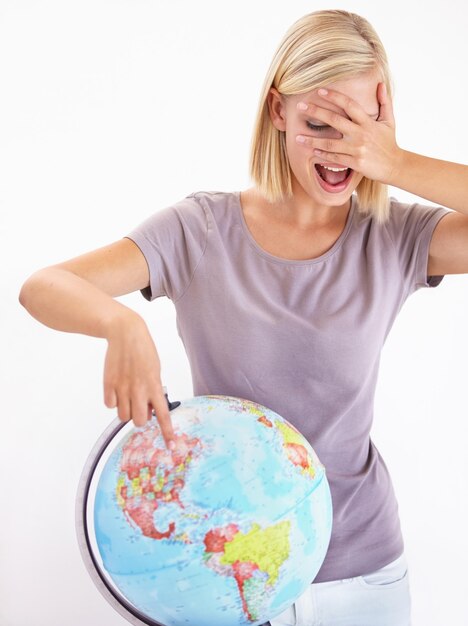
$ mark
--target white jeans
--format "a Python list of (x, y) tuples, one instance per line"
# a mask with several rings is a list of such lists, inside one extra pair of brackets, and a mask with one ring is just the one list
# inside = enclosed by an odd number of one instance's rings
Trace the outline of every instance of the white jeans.
[(409, 583), (408, 566), (404, 552), (399, 558), (372, 573), (347, 579), (343, 579), (318, 583), (312, 583), (293, 605), (270, 621), (271, 626), (411, 626), (411, 601)]

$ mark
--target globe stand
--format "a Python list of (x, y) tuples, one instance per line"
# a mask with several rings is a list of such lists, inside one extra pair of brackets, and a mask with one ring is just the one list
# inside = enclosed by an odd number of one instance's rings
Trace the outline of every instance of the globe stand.
[[(75, 505), (75, 526), (78, 543), (85, 566), (93, 581), (102, 595), (117, 612), (129, 622), (135, 626), (166, 626), (150, 618), (133, 606), (120, 592), (111, 580), (107, 578), (99, 564), (99, 560), (96, 556), (88, 530), (90, 518), (88, 511), (89, 507), (90, 489), (98, 466), (102, 460), (106, 450), (110, 443), (115, 441), (115, 437), (127, 426), (127, 430), (133, 427), (133, 422), (123, 422), (118, 417), (109, 425), (97, 441), (87, 459), (79, 481)], [(179, 406), (180, 402), (170, 402), (165, 392), (166, 400), (170, 411)], [(163, 388), (166, 393), (166, 387)]]

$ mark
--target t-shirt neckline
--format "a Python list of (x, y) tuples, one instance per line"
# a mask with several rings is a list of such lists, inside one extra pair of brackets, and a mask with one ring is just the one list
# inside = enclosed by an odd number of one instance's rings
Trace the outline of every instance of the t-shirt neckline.
[(259, 245), (251, 233), (246, 222), (241, 203), (240, 191), (234, 191), (240, 221), (242, 228), (247, 240), (256, 252), (268, 260), (278, 263), (289, 265), (307, 265), (322, 262), (327, 259), (339, 249), (346, 238), (351, 227), (355, 210), (356, 198), (355, 194), (351, 194), (351, 204), (343, 231), (330, 249), (320, 256), (310, 259), (304, 259), (300, 260), (288, 259), (276, 256), (268, 252)]

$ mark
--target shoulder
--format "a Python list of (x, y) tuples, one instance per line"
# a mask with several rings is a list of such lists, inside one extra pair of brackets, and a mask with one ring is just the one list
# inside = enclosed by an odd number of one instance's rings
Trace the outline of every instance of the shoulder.
[(192, 193), (188, 196), (193, 202), (198, 204), (199, 208), (205, 213), (205, 217), (209, 225), (214, 220), (226, 221), (235, 214), (235, 210), (238, 206), (240, 201), (240, 192), (236, 191), (211, 191), (201, 190)]
[(189, 194), (188, 198), (192, 198), (201, 205), (210, 205), (212, 206), (229, 202), (236, 199), (238, 196), (238, 192), (216, 191), (199, 190)]
[(403, 235), (412, 233), (416, 235), (424, 230), (431, 228), (443, 214), (450, 211), (444, 207), (428, 205), (417, 202), (403, 202), (392, 196), (390, 198), (390, 207), (389, 218), (386, 225), (394, 239)]

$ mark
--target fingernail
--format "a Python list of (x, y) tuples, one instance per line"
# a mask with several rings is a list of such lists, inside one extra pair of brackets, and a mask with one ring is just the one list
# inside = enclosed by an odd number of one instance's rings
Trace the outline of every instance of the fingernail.
[(318, 94), (321, 95), (326, 95), (328, 94), (328, 90), (323, 88), (319, 88), (321, 89), (318, 89)]
[(174, 441), (172, 439), (170, 442), (169, 440), (168, 446), (171, 451), (173, 451), (174, 450), (176, 446)]
[(297, 105), (297, 108), (301, 110), (307, 110), (308, 106), (307, 104), (303, 102), (299, 102)]

